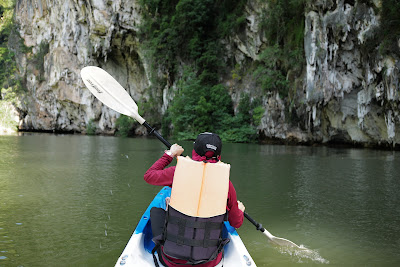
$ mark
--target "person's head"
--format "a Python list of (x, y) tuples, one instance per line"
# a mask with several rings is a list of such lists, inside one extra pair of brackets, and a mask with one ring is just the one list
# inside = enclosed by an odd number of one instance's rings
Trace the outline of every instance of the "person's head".
[(220, 138), (217, 134), (208, 132), (205, 132), (198, 135), (194, 143), (194, 150), (198, 155), (202, 157), (206, 157), (207, 159), (212, 158), (218, 158), (221, 154), (222, 146), (222, 142)]

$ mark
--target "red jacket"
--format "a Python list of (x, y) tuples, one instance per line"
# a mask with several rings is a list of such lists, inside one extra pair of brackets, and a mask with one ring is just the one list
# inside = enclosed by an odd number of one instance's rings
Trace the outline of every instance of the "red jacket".
[[(176, 166), (165, 168), (167, 166), (172, 162), (173, 158), (165, 153), (159, 160), (158, 160), (148, 169), (144, 175), (144, 180), (148, 183), (153, 185), (164, 186), (172, 186), (173, 179)], [(231, 226), (238, 228), (242, 225), (243, 221), (243, 212), (238, 208), (236, 191), (232, 183), (229, 180), (229, 187), (227, 203), (227, 209), (229, 213), (228, 220)], [(196, 267), (212, 267), (217, 265), (220, 261), (222, 257), (222, 253), (220, 253), (217, 258), (213, 261), (200, 265), (196, 265)], [(183, 261), (174, 259), (170, 259), (179, 264), (180, 265), (171, 265), (167, 263), (170, 267), (187, 266), (191, 265), (181, 265), (187, 261)], [(192, 154), (192, 158), (196, 160), (201, 158), (193, 149)]]

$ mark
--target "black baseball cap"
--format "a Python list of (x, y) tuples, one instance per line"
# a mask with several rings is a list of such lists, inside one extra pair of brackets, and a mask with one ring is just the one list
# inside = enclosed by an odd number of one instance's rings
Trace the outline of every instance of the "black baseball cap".
[(221, 154), (222, 146), (222, 142), (220, 138), (217, 134), (208, 132), (204, 132), (204, 133), (199, 134), (194, 143), (194, 149), (197, 154), (201, 156), (205, 156), (206, 151), (212, 151), (214, 152), (214, 156), (218, 156)]

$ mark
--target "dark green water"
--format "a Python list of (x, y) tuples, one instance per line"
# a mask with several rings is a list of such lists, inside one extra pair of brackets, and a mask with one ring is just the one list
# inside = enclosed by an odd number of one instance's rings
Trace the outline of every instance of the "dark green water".
[[(143, 180), (144, 171), (161, 155), (164, 148), (160, 141), (149, 139), (133, 139), (106, 137), (37, 135), (0, 136), (0, 266), (113, 266), (126, 244), (138, 220), (146, 207), (160, 188), (146, 184)], [(258, 266), (311, 266), (322, 265), (345, 266), (400, 266), (400, 152), (351, 149), (334, 149), (323, 147), (302, 147), (268, 146), (241, 144), (224, 144), (223, 160), (232, 165), (231, 179), (235, 186), (240, 200), (244, 202), (246, 211), (274, 235), (289, 239), (312, 250), (313, 254), (309, 255), (298, 254), (292, 251), (283, 251), (269, 243), (265, 237), (246, 221), (238, 231)], [(187, 154), (191, 151), (191, 142), (185, 142), (184, 146)]]

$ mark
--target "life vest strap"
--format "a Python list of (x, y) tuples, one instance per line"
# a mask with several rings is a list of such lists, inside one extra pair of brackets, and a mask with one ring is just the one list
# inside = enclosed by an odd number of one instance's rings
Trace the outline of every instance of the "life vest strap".
[(206, 248), (210, 247), (214, 247), (218, 246), (221, 241), (220, 239), (213, 239), (215, 240), (210, 239), (198, 240), (185, 238), (179, 235), (175, 235), (168, 233), (167, 233), (165, 239), (172, 242), (176, 243), (179, 245), (183, 245), (195, 247), (202, 247)]
[(221, 223), (211, 222), (210, 222), (188, 221), (188, 220), (178, 217), (172, 216), (170, 215), (168, 219), (168, 223), (174, 224), (180, 226), (199, 229), (204, 229), (217, 230), (222, 228), (222, 227)]
[[(223, 219), (225, 216), (220, 215), (213, 218), (220, 222), (208, 221), (197, 221), (196, 218), (191, 218), (185, 215), (183, 217), (178, 211), (177, 215), (172, 207), (169, 213), (168, 211), (167, 221), (169, 225), (176, 225), (178, 228), (178, 232), (174, 234), (166, 231), (165, 235), (165, 239), (169, 241), (173, 242), (179, 245), (185, 245), (195, 247), (201, 247), (206, 248), (213, 247), (217, 247), (221, 241), (221, 236), (217, 239), (210, 239), (212, 229), (213, 231), (217, 230), (221, 232), (223, 225)], [(204, 230), (204, 234), (202, 239), (197, 239), (193, 238), (185, 237), (185, 232), (188, 230), (196, 231), (200, 230)]]

